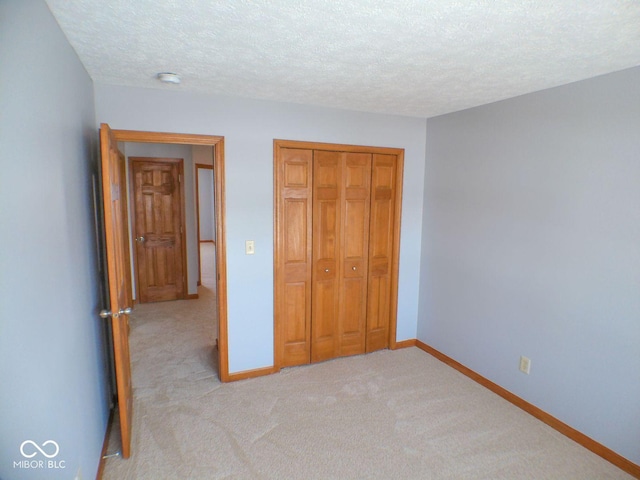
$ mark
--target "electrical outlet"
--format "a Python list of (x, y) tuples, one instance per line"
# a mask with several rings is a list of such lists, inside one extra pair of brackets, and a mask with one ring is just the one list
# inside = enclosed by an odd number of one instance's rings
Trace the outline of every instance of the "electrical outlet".
[(528, 357), (522, 356), (520, 358), (520, 362), (519, 367), (520, 371), (526, 374), (530, 374), (531, 362), (531, 361)]

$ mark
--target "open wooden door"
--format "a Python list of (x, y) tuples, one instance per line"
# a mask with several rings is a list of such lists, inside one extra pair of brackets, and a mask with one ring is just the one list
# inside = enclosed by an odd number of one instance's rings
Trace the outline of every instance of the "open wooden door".
[(116, 141), (111, 130), (107, 124), (101, 124), (100, 132), (102, 169), (102, 182), (107, 261), (107, 268), (110, 302), (109, 311), (101, 311), (100, 316), (104, 318), (111, 318), (114, 352), (114, 357), (119, 414), (122, 443), (122, 457), (127, 459), (130, 455), (132, 414), (132, 393), (130, 360), (128, 335), (129, 331), (128, 318), (132, 306), (130, 264), (127, 233), (127, 192), (125, 182), (125, 172), (124, 157), (118, 150)]

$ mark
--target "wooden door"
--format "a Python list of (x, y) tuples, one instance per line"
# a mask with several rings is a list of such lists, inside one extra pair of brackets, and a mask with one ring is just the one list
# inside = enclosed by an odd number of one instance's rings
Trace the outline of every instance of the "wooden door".
[(395, 348), (395, 339), (403, 153), (401, 149), (322, 144), (307, 142), (276, 140), (274, 144), (275, 210), (274, 254), (275, 258), (274, 346), (276, 368), (284, 367), (387, 348)]
[(339, 350), (338, 316), (339, 316), (341, 228), (342, 221), (341, 202), (342, 156), (340, 152), (326, 151), (313, 151), (313, 241), (312, 292), (311, 361), (316, 362), (336, 357)]
[(184, 257), (183, 194), (181, 186), (182, 170), (182, 159), (131, 157), (131, 178), (134, 200), (134, 223), (133, 227), (135, 239), (137, 286), (137, 297), (140, 303), (154, 302), (181, 299), (185, 297), (186, 273)]
[(278, 152), (275, 165), (276, 217), (276, 244), (282, 246), (276, 257), (276, 302), (277, 320), (275, 333), (276, 343), (276, 363), (283, 366), (290, 366), (310, 363), (311, 307), (311, 284), (312, 186), (313, 154), (312, 150), (282, 148)]
[(396, 211), (397, 169), (397, 155), (373, 155), (371, 195), (371, 214), (369, 258), (366, 352), (369, 352), (389, 347), (391, 317), (395, 315), (395, 306), (392, 300), (398, 286), (394, 284), (393, 267), (394, 247), (397, 243), (395, 236), (397, 220), (395, 216)]
[(341, 209), (342, 215), (340, 246), (340, 277), (339, 312), (337, 321), (338, 337), (338, 353), (341, 356), (365, 353), (367, 305), (367, 297), (370, 196), (371, 170), (371, 153), (342, 153)]
[(101, 147), (103, 204), (104, 212), (108, 278), (114, 354), (114, 359), (122, 444), (122, 456), (127, 459), (130, 455), (132, 416), (132, 399), (131, 372), (128, 335), (129, 331), (128, 316), (132, 302), (131, 296), (130, 267), (128, 259), (127, 210), (127, 195), (124, 174), (124, 158), (117, 148), (117, 144), (108, 125), (102, 124), (100, 129)]

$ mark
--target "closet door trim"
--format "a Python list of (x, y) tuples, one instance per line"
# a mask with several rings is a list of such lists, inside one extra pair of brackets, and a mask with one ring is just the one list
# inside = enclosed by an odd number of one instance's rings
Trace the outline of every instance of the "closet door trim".
[[(368, 146), (345, 144), (338, 144), (314, 142), (289, 140), (274, 139), (274, 160), (277, 159), (277, 152), (278, 148), (302, 149), (332, 151), (340, 152), (378, 154), (397, 155), (399, 160), (404, 159), (404, 149), (398, 148), (386, 147)], [(398, 172), (402, 175), (402, 170)]]

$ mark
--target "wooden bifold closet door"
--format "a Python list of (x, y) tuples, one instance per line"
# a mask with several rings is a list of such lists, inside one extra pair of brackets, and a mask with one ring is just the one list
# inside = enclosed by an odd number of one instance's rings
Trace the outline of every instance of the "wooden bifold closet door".
[(399, 249), (399, 227), (403, 150), (372, 147), (359, 147), (276, 140), (274, 145), (275, 207), (275, 363), (278, 368), (368, 352), (394, 346), (397, 298), (397, 268)]

